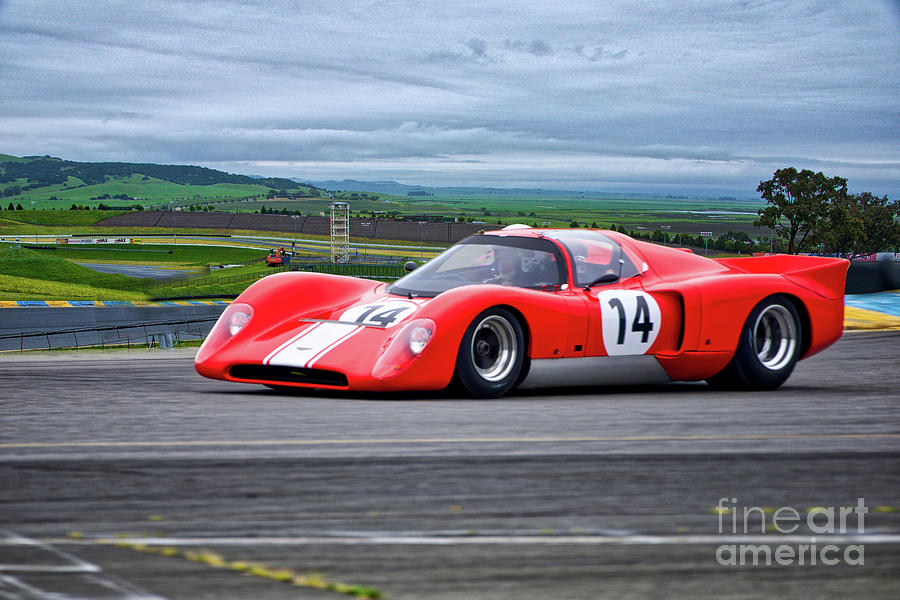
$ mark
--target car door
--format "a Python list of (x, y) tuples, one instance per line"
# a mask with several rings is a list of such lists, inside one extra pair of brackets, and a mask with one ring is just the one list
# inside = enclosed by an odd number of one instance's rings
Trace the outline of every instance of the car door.
[[(683, 312), (678, 295), (650, 292), (645, 287), (645, 269), (638, 268), (637, 261), (616, 244), (605, 238), (592, 245), (590, 240), (585, 241), (584, 254), (575, 255), (574, 281), (587, 310), (588, 322), (585, 343), (585, 356), (634, 356), (673, 352), (679, 346), (682, 333)], [(610, 280), (600, 282), (605, 277)]]

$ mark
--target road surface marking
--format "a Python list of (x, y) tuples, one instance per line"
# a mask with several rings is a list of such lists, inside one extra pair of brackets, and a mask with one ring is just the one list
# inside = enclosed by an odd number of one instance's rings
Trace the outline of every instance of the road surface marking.
[(900, 534), (892, 533), (886, 534), (794, 535), (771, 534), (727, 535), (706, 534), (648, 535), (633, 534), (621, 535), (437, 535), (422, 534), (387, 535), (379, 533), (373, 535), (333, 536), (264, 537), (162, 537), (100, 538), (93, 540), (60, 540), (59, 543), (90, 545), (138, 544), (152, 546), (271, 546), (314, 545), (493, 545), (629, 545), (736, 544), (767, 543), (794, 544), (809, 543), (814, 538), (816, 544), (900, 544)]
[[(101, 575), (102, 569), (98, 566), (80, 559), (55, 547), (50, 543), (29, 538), (7, 531), (0, 531), (0, 546), (13, 547), (25, 547), (37, 549), (65, 562), (67, 564), (0, 564), (0, 594), (4, 589), (14, 591), (14, 598), (24, 597), (39, 600), (76, 600), (86, 597), (82, 594), (72, 595), (40, 589), (34, 582), (34, 574), (67, 574), (76, 578), (84, 585), (100, 586), (104, 591), (104, 598), (111, 600), (165, 600), (165, 598), (145, 591), (127, 582)], [(31, 584), (11, 574), (31, 574)], [(64, 539), (54, 543), (65, 543)], [(23, 592), (23, 596), (15, 592)]]
[(578, 437), (507, 437), (391, 438), (251, 440), (113, 441), (31, 442), (11, 443), (0, 443), (0, 449), (95, 448), (190, 447), (236, 446), (241, 447), (266, 446), (372, 445), (409, 444), (524, 443), (581, 443), (604, 442), (656, 442), (788, 440), (891, 439), (900, 439), (900, 433), (861, 433), (857, 434), (769, 434), (723, 435), (592, 436)]

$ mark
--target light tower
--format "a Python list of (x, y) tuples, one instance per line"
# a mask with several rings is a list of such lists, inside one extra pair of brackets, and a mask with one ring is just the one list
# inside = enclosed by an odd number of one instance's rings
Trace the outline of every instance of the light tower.
[(349, 204), (344, 202), (335, 202), (331, 204), (331, 219), (330, 223), (331, 234), (330, 238), (331, 244), (331, 263), (348, 263), (350, 258), (349, 243)]

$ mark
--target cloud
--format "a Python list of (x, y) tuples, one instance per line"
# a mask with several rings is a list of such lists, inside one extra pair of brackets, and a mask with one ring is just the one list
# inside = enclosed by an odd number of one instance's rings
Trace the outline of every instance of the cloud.
[(525, 42), (517, 40), (506, 40), (504, 43), (505, 48), (513, 52), (522, 52), (530, 54), (537, 57), (543, 57), (553, 55), (553, 51), (547, 42), (541, 39), (536, 39), (529, 42)]
[(471, 38), (467, 44), (467, 45), (471, 50), (474, 56), (479, 57), (485, 56), (486, 51), (487, 47), (487, 43), (484, 39), (476, 38)]
[(881, 187), (875, 193), (899, 193), (900, 89), (898, 10), (892, 2), (746, 2), (736, 5), (704, 0), (637, 5), (623, 0), (600, 3), (576, 0), (557, 6), (524, 0), (511, 13), (504, 2), (485, 0), (475, 10), (465, 1), (347, 3), (321, 0), (211, 3), (168, 0), (126, 6), (110, 0), (76, 4), (62, 0), (13, 0), (0, 4), (0, 153), (51, 154), (82, 160), (127, 160), (244, 165), (253, 173), (280, 165), (292, 171), (264, 174), (306, 177), (301, 168), (329, 173), (330, 178), (398, 175), (409, 183), (444, 181), (460, 185), (523, 180), (540, 187), (578, 183), (646, 185), (701, 186), (706, 181), (754, 194), (756, 183), (784, 165), (810, 166)]

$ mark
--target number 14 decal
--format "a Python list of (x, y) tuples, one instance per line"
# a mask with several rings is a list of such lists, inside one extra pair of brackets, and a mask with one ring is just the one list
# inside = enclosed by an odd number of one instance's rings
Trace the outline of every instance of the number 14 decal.
[(597, 294), (600, 305), (604, 346), (608, 355), (628, 355), (643, 354), (647, 352), (657, 337), (661, 324), (661, 312), (659, 306), (653, 297), (645, 292), (630, 290), (610, 290)]
[(417, 310), (417, 305), (411, 302), (399, 300), (386, 300), (382, 302), (355, 306), (341, 314), (340, 320), (346, 322), (353, 322), (366, 325), (388, 328), (395, 326)]

